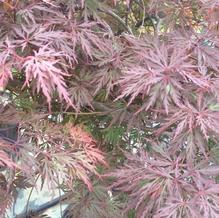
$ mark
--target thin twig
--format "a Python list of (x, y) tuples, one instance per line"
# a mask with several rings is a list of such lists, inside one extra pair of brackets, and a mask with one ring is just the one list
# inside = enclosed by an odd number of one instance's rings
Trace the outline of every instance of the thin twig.
[(109, 15), (116, 19), (129, 33), (133, 35), (133, 33), (130, 27), (127, 25), (126, 24), (122, 18), (117, 15), (117, 14), (112, 11), (108, 9), (99, 9), (99, 11)]
[(142, 27), (140, 26), (144, 26), (146, 20), (150, 20), (150, 22), (153, 28), (154, 32), (155, 35), (156, 29), (156, 25), (155, 25), (151, 15), (150, 14), (146, 12), (146, 8), (143, 0), (142, 1), (142, 3), (141, 3), (136, 0), (133, 1), (143, 10), (143, 20), (141, 20), (134, 26), (137, 28)]
[[(26, 209), (25, 213), (27, 214), (27, 213), (29, 206), (30, 199), (32, 194), (35, 187), (34, 186), (32, 187), (27, 200)], [(39, 178), (40, 174), (39, 174), (36, 179), (35, 182), (36, 183)]]
[[(61, 200), (61, 191), (60, 186), (59, 177), (58, 175), (58, 180), (59, 188), (58, 186), (59, 197)], [(60, 200), (59, 202), (60, 210), (60, 217), (63, 217), (62, 209), (62, 205)]]
[[(143, 15), (141, 27), (143, 27), (145, 22), (146, 14), (145, 9), (146, 11), (145, 5), (143, 0), (142, 0), (143, 10)], [(140, 37), (142, 32), (140, 31), (139, 37)]]
[(51, 112), (54, 113), (60, 113), (70, 115), (78, 115), (76, 116), (81, 115), (95, 115), (100, 114), (98, 115), (103, 115), (107, 112), (98, 112), (100, 111), (96, 112), (95, 111), (93, 112), (66, 112), (62, 111), (64, 112)]

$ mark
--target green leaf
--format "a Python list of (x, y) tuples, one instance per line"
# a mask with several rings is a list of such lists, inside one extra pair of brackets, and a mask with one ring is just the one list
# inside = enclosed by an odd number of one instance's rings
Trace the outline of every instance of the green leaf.
[(108, 129), (104, 130), (105, 134), (104, 137), (105, 141), (112, 144), (116, 144), (120, 141), (125, 130), (124, 127), (120, 126), (113, 126), (115, 127), (107, 128)]
[(134, 209), (132, 209), (128, 211), (128, 218), (135, 218), (135, 214), (136, 214)]
[(217, 147), (213, 147), (215, 148), (212, 148), (210, 152), (210, 156), (213, 157), (214, 160), (218, 165), (219, 161), (219, 148)]
[(166, 87), (166, 93), (169, 94), (171, 90), (171, 85), (169, 83)]
[(12, 67), (11, 70), (12, 73), (17, 73), (18, 72), (16, 68)]
[(211, 104), (209, 107), (210, 110), (213, 111), (219, 111), (219, 103), (215, 103), (217, 104)]

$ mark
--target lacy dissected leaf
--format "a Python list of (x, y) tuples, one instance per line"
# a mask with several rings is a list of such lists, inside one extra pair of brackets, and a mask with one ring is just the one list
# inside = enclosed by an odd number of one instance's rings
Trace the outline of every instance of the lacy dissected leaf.
[(5, 176), (1, 173), (0, 176), (0, 217), (4, 217), (6, 214), (6, 210), (10, 209), (12, 206), (14, 199), (13, 192), (11, 191), (10, 182), (8, 181), (7, 180)]
[[(37, 23), (40, 19), (42, 15), (42, 13), (45, 17), (50, 16), (51, 18), (55, 16), (60, 15), (59, 11), (54, 8), (50, 7), (52, 5), (48, 4), (44, 4), (47, 2), (43, 1), (36, 2), (33, 4), (32, 5), (30, 1), (28, 5), (27, 2), (23, 1), (18, 1), (20, 5), (19, 5), (20, 7), (17, 13), (20, 19), (23, 23), (31, 24), (33, 25)], [(48, 2), (50, 2), (49, 0)]]
[[(35, 181), (34, 178), (29, 178), (28, 177), (18, 173), (19, 174), (15, 175), (12, 185), (15, 188), (25, 189), (33, 187), (35, 184), (34, 185)], [(30, 180), (32, 179), (32, 181)]]
[(13, 153), (16, 153), (14, 152), (13, 151), (13, 147), (9, 144), (3, 140), (1, 138), (0, 141), (0, 167), (4, 167), (14, 169), (18, 167), (18, 166), (15, 161), (14, 161), (12, 157)]
[(12, 205), (13, 201), (13, 197), (9, 194), (8, 195), (7, 191), (0, 188), (0, 215), (2, 215), (6, 214), (6, 210), (10, 208)]
[(207, 72), (207, 68), (212, 68), (216, 70), (218, 70), (218, 51), (219, 53), (218, 47), (219, 43), (217, 35), (212, 31), (204, 31), (200, 33), (198, 33), (194, 31), (180, 31), (182, 32), (177, 32), (173, 34), (170, 40), (172, 41), (173, 45), (182, 49), (187, 49), (192, 57), (197, 61), (198, 70), (202, 75), (206, 75), (208, 71)]
[(2, 104), (1, 106), (0, 104), (0, 121), (1, 125), (5, 126), (4, 125), (8, 125), (10, 126), (8, 127), (13, 127), (9, 125), (17, 125), (21, 120), (22, 114), (22, 112), (17, 111), (15, 107), (11, 104), (7, 104), (7, 105)]
[[(212, 132), (218, 133), (218, 126), (217, 122), (218, 116), (218, 112), (216, 111), (211, 110), (210, 105), (208, 104), (204, 104), (199, 107), (195, 107), (191, 104), (188, 101), (182, 108), (181, 110), (177, 109), (178, 111), (170, 118), (170, 122), (174, 122), (172, 124), (178, 123), (176, 128), (174, 137), (175, 137), (180, 134), (186, 129), (191, 133), (193, 129), (198, 128), (199, 128), (203, 135), (207, 138), (209, 137), (209, 132), (214, 131)], [(164, 128), (169, 126), (171, 126), (166, 123)]]
[(84, 186), (80, 186), (79, 189), (81, 191), (74, 192), (70, 198), (68, 199), (69, 205), (66, 209), (63, 217), (66, 218), (87, 218), (91, 217), (100, 218), (106, 218), (123, 217), (121, 211), (122, 206), (118, 201), (116, 198), (112, 197), (109, 196), (105, 187), (98, 184), (95, 184), (92, 192), (87, 191)]
[(13, 79), (12, 72), (12, 63), (8, 61), (12, 60), (11, 59), (12, 49), (14, 47), (7, 37), (2, 43), (0, 40), (0, 86), (1, 90), (4, 90), (6, 87), (8, 83), (9, 79)]
[(86, 106), (88, 106), (92, 107), (93, 94), (92, 91), (89, 90), (90, 86), (89, 84), (83, 81), (79, 81), (77, 82), (72, 82), (69, 89), (70, 97), (73, 103), (78, 110)]
[(117, 98), (130, 97), (129, 103), (133, 102), (135, 98), (140, 97), (146, 101), (143, 104), (142, 109), (147, 110), (155, 105), (160, 104), (165, 108), (167, 113), (171, 104), (181, 105), (181, 94), (184, 90), (183, 85), (185, 83), (192, 83), (192, 85), (197, 86), (209, 87), (208, 81), (199, 74), (196, 69), (195, 65), (189, 60), (187, 55), (183, 50), (179, 50), (169, 45), (162, 44), (155, 41), (155, 45), (151, 48), (145, 51), (143, 50), (137, 51), (143, 58), (143, 66), (136, 67), (124, 69), (123, 74), (120, 80), (121, 90), (121, 95)]
[[(75, 26), (75, 24), (71, 26), (71, 31), (72, 39), (73, 43), (75, 43), (77, 39), (79, 41), (77, 42), (81, 47), (84, 52), (87, 53), (88, 56), (92, 58), (93, 56), (92, 48), (97, 48), (101, 50), (104, 50), (105, 44), (99, 36), (92, 30), (92, 27), (96, 27), (97, 23), (95, 22), (89, 22), (91, 23), (86, 23)], [(75, 45), (76, 47), (76, 44)]]
[(9, 79), (12, 79), (13, 78), (12, 75), (10, 66), (6, 64), (5, 65), (1, 64), (3, 65), (0, 65), (0, 70), (1, 68), (0, 73), (0, 88), (1, 90), (5, 88), (7, 86)]
[(69, 186), (69, 188), (73, 187), (75, 179), (79, 178), (87, 185), (90, 190), (92, 189), (92, 185), (89, 177), (93, 174), (98, 175), (97, 170), (97, 165), (98, 163), (106, 165), (103, 154), (96, 146), (95, 140), (86, 132), (79, 126), (75, 126), (68, 124), (63, 130), (63, 126), (59, 125), (53, 125), (46, 122), (41, 122), (41, 129), (40, 126), (36, 125), (34, 133), (33, 129), (31, 132), (26, 132), (26, 136), (27, 135), (31, 136), (34, 141), (37, 139), (36, 160), (38, 164), (40, 174), (45, 182), (51, 187), (57, 186), (63, 182)]
[(63, 54), (62, 53), (58, 53), (50, 49), (48, 49), (48, 45), (44, 47), (40, 48), (38, 52), (35, 52), (34, 56), (32, 56), (28, 57), (28, 58), (23, 65), (23, 67), (25, 71), (26, 80), (24, 85), (29, 85), (29, 83), (34, 81), (35, 79), (36, 84), (35, 84), (38, 94), (41, 90), (45, 96), (49, 105), (51, 104), (51, 100), (53, 92), (57, 89), (60, 99), (64, 99), (68, 104), (72, 104), (67, 91), (67, 87), (64, 78), (64, 76), (68, 76), (63, 70), (57, 67), (57, 66), (59, 62), (60, 61), (55, 58), (58, 57)]
[(121, 75), (121, 69), (126, 66), (132, 62), (132, 59), (130, 53), (125, 49), (127, 48), (122, 46), (120, 42), (115, 41), (112, 46), (112, 42), (108, 40), (105, 40), (104, 43), (105, 43), (104, 50), (95, 50), (94, 55), (95, 60), (93, 63), (94, 65), (99, 67), (98, 72), (95, 72), (94, 78), (92, 83), (95, 85), (95, 93), (97, 93), (101, 88), (105, 87), (107, 92), (107, 95), (109, 95), (113, 89)]
[(211, 0), (213, 1), (207, 0), (200, 0), (201, 4), (202, 3), (201, 7), (204, 14), (205, 14), (205, 18), (208, 23), (208, 28), (211, 29), (217, 28), (217, 20), (219, 15), (218, 13), (218, 9), (219, 5), (217, 0)]
[[(198, 218), (202, 213), (206, 218), (208, 212), (214, 217), (218, 217), (218, 202), (219, 204), (217, 193), (218, 186), (212, 176), (213, 175), (218, 174), (218, 166), (214, 166), (214, 170), (205, 167), (206, 172), (198, 169), (193, 168), (190, 164), (185, 162), (185, 159), (181, 156), (173, 156), (169, 153), (156, 146), (154, 147), (156, 152), (152, 154), (141, 150), (138, 155), (126, 154), (128, 161), (124, 166), (106, 175), (116, 177), (116, 180), (112, 185), (113, 190), (118, 190), (129, 193), (129, 201), (127, 206), (127, 210), (134, 208), (137, 212), (136, 217), (150, 217), (152, 210), (156, 217), (165, 217), (168, 213), (168, 217), (176, 217), (182, 215), (193, 215)], [(212, 199), (209, 201), (206, 199)]]
[(90, 190), (92, 190), (92, 185), (90, 181), (89, 176), (91, 174), (97, 174), (96, 169), (96, 167), (89, 158), (85, 152), (81, 151), (76, 151), (72, 152), (68, 150), (66, 151), (60, 151), (59, 149), (59, 151), (51, 153), (47, 152), (47, 155), (41, 154), (37, 157), (41, 168), (41, 174), (43, 178), (47, 183), (49, 187), (53, 187), (57, 186), (63, 182), (70, 188), (73, 186), (74, 181), (78, 178), (80, 179), (87, 185)]
[(96, 163), (99, 162), (105, 165), (106, 165), (106, 162), (104, 161), (104, 157), (102, 152), (96, 147), (96, 142), (93, 137), (82, 129), (82, 127), (78, 126), (69, 126), (70, 135), (73, 139), (74, 140), (74, 144), (80, 143), (83, 147), (87, 155), (92, 161), (92, 163)]
[(61, 31), (55, 31), (48, 28), (51, 26), (45, 26), (37, 24), (34, 25), (26, 25), (28, 26), (22, 25), (20, 29), (20, 27), (14, 28), (15, 35), (16, 39), (15, 41), (17, 45), (18, 46), (22, 48), (22, 52), (23, 51), (29, 46), (32, 46), (41, 47), (49, 43), (55, 42), (59, 42), (64, 41), (67, 39), (66, 33)]
[(176, 110), (174, 109), (168, 118), (164, 120), (160, 128), (155, 131), (158, 135), (165, 132), (169, 132), (171, 144), (173, 150), (185, 149), (187, 153), (187, 158), (191, 160), (196, 156), (197, 152), (199, 152), (206, 155), (209, 150), (208, 143), (209, 143), (208, 139), (215, 141), (215, 136), (218, 135), (217, 126), (218, 113), (217, 104), (214, 98), (208, 98), (207, 96), (199, 95), (192, 100), (186, 102), (182, 107), (180, 107)]
[(13, 50), (15, 46), (14, 43), (15, 42), (10, 41), (9, 38), (6, 37), (6, 39), (4, 36), (2, 41), (0, 41), (0, 62), (1, 64), (5, 64), (8, 63), (9, 60), (11, 60), (11, 55), (13, 54)]

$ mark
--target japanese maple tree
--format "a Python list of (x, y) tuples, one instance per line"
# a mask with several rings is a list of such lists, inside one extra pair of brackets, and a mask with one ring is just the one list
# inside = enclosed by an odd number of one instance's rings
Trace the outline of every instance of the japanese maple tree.
[(0, 206), (0, 217), (6, 217), (16, 204), (19, 191), (30, 188), (30, 194), (23, 213), (13, 215), (20, 217), (42, 216), (46, 209), (44, 204), (38, 209), (30, 208), (31, 194), (37, 182), (41, 180), (41, 188), (46, 187), (52, 192), (58, 189), (61, 194), (56, 203), (47, 202), (47, 208), (59, 203), (68, 205), (64, 212), (60, 206), (60, 217), (103, 218), (119, 217), (136, 218), (188, 218), (192, 217), (219, 218), (219, 64), (219, 0), (130, 0), (125, 1), (113, 0), (100, 1), (96, 0), (0, 0), (0, 6)]

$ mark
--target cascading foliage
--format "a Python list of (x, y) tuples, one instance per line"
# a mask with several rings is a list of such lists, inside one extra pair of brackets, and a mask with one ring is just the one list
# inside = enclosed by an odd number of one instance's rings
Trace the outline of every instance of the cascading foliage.
[[(18, 139), (14, 140), (0, 137), (0, 216), (6, 217), (6, 213), (16, 202), (19, 189), (33, 188), (38, 179), (51, 190), (60, 189), (65, 196), (63, 201), (69, 205), (62, 215), (66, 217), (88, 218), (92, 217), (103, 218), (120, 217), (135, 218), (191, 218), (215, 218), (219, 217), (219, 93), (219, 0), (130, 0), (125, 1), (71, 0), (1, 0), (0, 5), (0, 87), (1, 91), (0, 126), (3, 132), (11, 125), (18, 126)], [(26, 216), (30, 212), (27, 201)], [(42, 215), (36, 211), (34, 215)]]

